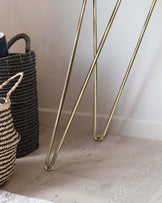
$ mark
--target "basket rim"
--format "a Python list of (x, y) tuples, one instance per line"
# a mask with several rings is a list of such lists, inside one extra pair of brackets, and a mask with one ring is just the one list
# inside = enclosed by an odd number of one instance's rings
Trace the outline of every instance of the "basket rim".
[(3, 61), (7, 59), (7, 60), (10, 59), (11, 59), (16, 56), (17, 57), (23, 56), (27, 56), (31, 54), (31, 53), (35, 55), (35, 53), (32, 49), (30, 52), (26, 53), (19, 52), (13, 53), (9, 53), (8, 56), (4, 57), (1, 58), (0, 61)]

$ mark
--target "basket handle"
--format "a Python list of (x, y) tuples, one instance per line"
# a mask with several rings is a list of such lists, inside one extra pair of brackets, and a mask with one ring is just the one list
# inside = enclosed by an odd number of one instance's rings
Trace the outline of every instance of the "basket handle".
[(29, 36), (28, 35), (24, 33), (21, 33), (17, 35), (12, 38), (8, 41), (8, 49), (17, 41), (20, 39), (24, 39), (26, 43), (25, 50), (26, 54), (27, 53), (31, 51), (30, 40)]
[(15, 75), (11, 77), (6, 81), (4, 82), (0, 85), (0, 89), (1, 89), (9, 83), (10, 81), (19, 76), (19, 79), (18, 80), (13, 87), (9, 90), (7, 94), (6, 99), (10, 99), (9, 98), (11, 94), (18, 86), (21, 82), (23, 77), (23, 72), (19, 72), (21, 73), (18, 73)]

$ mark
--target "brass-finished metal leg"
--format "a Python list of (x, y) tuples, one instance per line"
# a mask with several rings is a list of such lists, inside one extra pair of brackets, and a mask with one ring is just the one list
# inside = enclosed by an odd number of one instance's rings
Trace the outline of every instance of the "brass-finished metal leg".
[(82, 7), (79, 20), (76, 34), (75, 38), (72, 52), (69, 64), (68, 69), (64, 86), (60, 102), (57, 114), (53, 131), (49, 148), (49, 150), (46, 157), (45, 164), (45, 169), (47, 170), (51, 170), (52, 165), (50, 163), (50, 157), (52, 150), (55, 138), (55, 136), (57, 129), (60, 117), (66, 94), (68, 85), (69, 83), (71, 72), (75, 56), (76, 51), (81, 29), (83, 19), (86, 6), (87, 0), (83, 0)]
[(113, 106), (110, 114), (104, 131), (103, 134), (97, 136), (96, 139), (96, 140), (101, 141), (103, 140), (106, 134), (111, 121), (115, 110), (118, 103), (123, 90), (127, 80), (132, 67), (138, 51), (142, 41), (144, 35), (149, 22), (157, 0), (153, 0), (149, 11), (146, 19), (142, 30), (136, 46), (131, 59), (126, 72), (123, 80), (118, 93)]
[[(97, 118), (97, 61), (94, 68), (94, 90), (93, 107), (93, 136), (95, 140), (96, 134), (96, 130), (97, 120), (96, 116)], [(93, 46), (94, 58), (97, 52), (97, 7), (96, 3), (97, 4), (96, 0), (93, 0)]]
[(96, 63), (100, 54), (104, 44), (113, 22), (120, 5), (120, 4), (122, 0), (117, 0), (117, 2), (111, 16), (105, 31), (99, 46), (96, 54), (91, 65), (87, 75), (81, 89), (75, 104), (73, 109), (71, 113), (65, 129), (60, 141), (52, 158), (50, 162), (50, 158), (51, 152), (53, 147), (54, 137), (55, 132), (53, 133), (50, 145), (49, 152), (48, 152), (45, 164), (45, 169), (50, 171), (55, 162), (57, 158), (58, 154), (60, 150), (66, 135), (72, 121), (76, 111), (81, 99), (87, 85), (93, 71)]

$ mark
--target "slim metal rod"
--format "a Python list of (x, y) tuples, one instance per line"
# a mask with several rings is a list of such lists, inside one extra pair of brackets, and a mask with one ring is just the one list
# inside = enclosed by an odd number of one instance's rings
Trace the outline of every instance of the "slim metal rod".
[(91, 65), (87, 75), (81, 89), (75, 104), (73, 109), (71, 113), (65, 129), (63, 134), (54, 154), (50, 163), (51, 164), (46, 165), (46, 170), (51, 170), (51, 169), (55, 162), (57, 158), (58, 154), (60, 150), (66, 135), (71, 123), (76, 111), (81, 99), (87, 85), (91, 75), (93, 71), (98, 58), (102, 49), (104, 44), (113, 22), (119, 7), (122, 0), (117, 0), (117, 2), (111, 16), (105, 31), (99, 46), (96, 54), (93, 60), (92, 65)]
[[(93, 136), (95, 139), (96, 133), (97, 117), (96, 119), (97, 115), (97, 61), (94, 67), (94, 90), (93, 107)], [(97, 52), (97, 4), (96, 0), (93, 0), (93, 48), (94, 56), (94, 58)]]
[(80, 34), (82, 24), (85, 11), (87, 0), (83, 0), (81, 11), (77, 28), (77, 30), (75, 38), (74, 43), (70, 60), (66, 77), (62, 94), (58, 110), (57, 114), (53, 131), (49, 148), (49, 150), (46, 157), (45, 164), (45, 169), (48, 170), (50, 169), (50, 157), (52, 150), (55, 138), (55, 136), (57, 129), (60, 117), (66, 94), (68, 85), (69, 83), (71, 72), (75, 56), (77, 47)]
[(111, 121), (115, 110), (118, 103), (123, 90), (127, 80), (133, 64), (135, 59), (140, 46), (144, 35), (149, 22), (153, 11), (155, 7), (155, 5), (157, 1), (158, 0), (153, 0), (149, 11), (146, 19), (142, 30), (139, 38), (137, 43), (133, 54), (129, 64), (123, 80), (118, 93), (113, 106), (107, 122), (106, 127), (102, 135), (98, 135), (97, 139), (101, 141), (102, 141), (106, 134)]

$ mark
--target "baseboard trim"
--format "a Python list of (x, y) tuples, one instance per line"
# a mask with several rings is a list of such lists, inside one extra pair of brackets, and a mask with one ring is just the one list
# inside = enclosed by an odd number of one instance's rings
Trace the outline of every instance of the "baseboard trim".
[[(152, 121), (139, 120), (123, 118), (119, 117), (113, 117), (112, 121), (107, 133), (110, 134), (120, 135), (132, 137), (136, 137), (144, 139), (161, 140), (162, 140), (162, 122)], [(73, 128), (84, 131), (92, 132), (93, 122), (92, 123), (93, 115), (90, 113), (77, 112), (73, 120), (70, 128)], [(57, 112), (57, 110), (53, 109), (43, 108), (39, 108), (40, 125), (44, 125), (52, 127), (54, 124)], [(101, 133), (105, 126), (107, 120), (107, 116), (103, 115), (98, 115), (97, 118), (97, 122), (98, 124), (97, 129), (98, 133)], [(69, 117), (70, 113), (69, 111), (63, 111), (62, 114), (59, 127), (65, 127), (66, 124)]]

